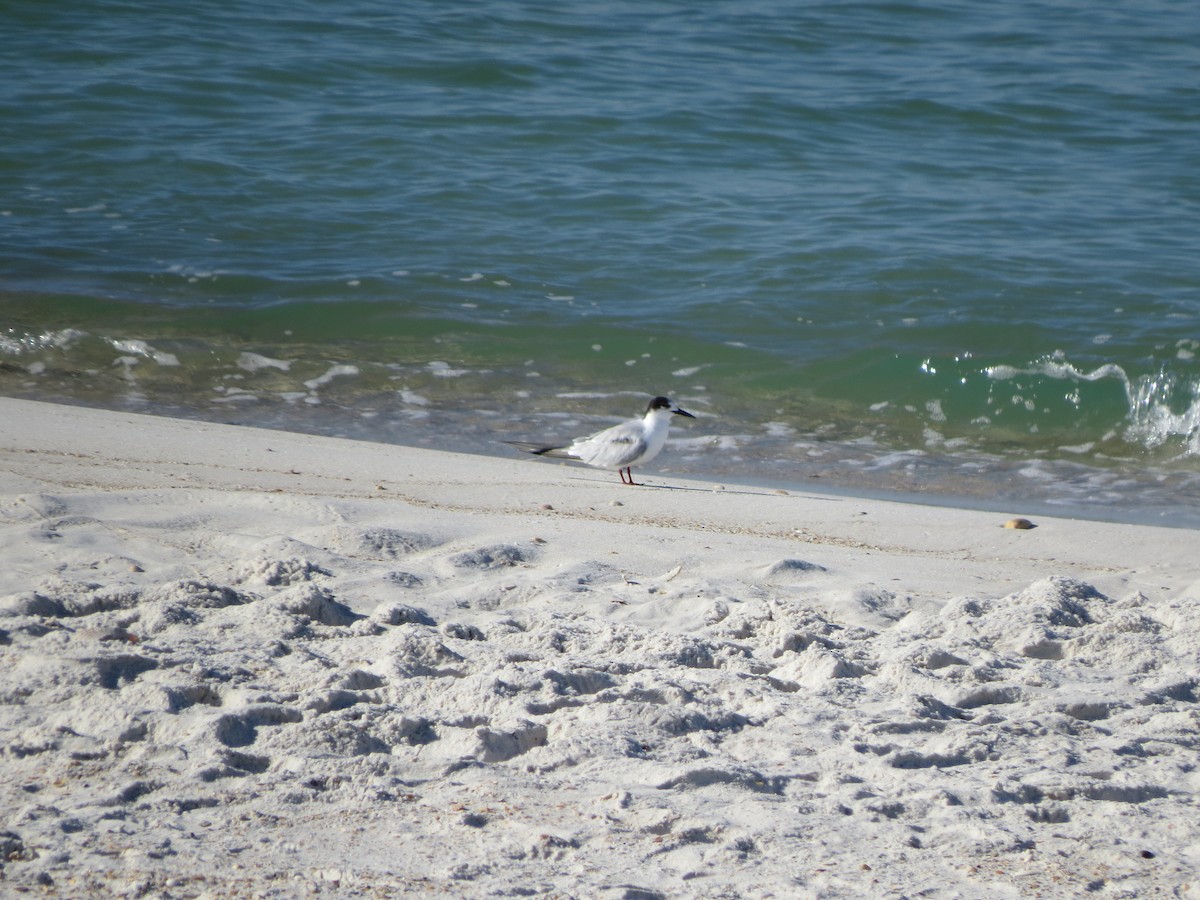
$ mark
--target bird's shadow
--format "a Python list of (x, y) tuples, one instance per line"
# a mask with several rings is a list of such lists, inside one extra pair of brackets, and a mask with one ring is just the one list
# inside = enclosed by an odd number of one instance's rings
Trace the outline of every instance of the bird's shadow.
[[(815, 500), (824, 500), (832, 502), (844, 502), (842, 498), (789, 492), (783, 492), (779, 489), (764, 488), (760, 490), (743, 487), (732, 489), (721, 487), (709, 487), (667, 483), (656, 483), (643, 481), (632, 485), (621, 484), (626, 488), (630, 487), (655, 490), (745, 496), (776, 497), (798, 497)], [(570, 475), (568, 479), (584, 481), (591, 484), (617, 484), (608, 480), (582, 475)]]

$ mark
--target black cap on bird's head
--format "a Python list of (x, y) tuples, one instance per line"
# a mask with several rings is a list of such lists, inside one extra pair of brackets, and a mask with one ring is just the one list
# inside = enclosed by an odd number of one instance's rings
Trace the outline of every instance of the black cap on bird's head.
[(691, 418), (695, 418), (695, 416), (674, 404), (668, 397), (659, 396), (651, 400), (646, 411), (649, 414), (657, 410), (667, 410), (675, 414)]

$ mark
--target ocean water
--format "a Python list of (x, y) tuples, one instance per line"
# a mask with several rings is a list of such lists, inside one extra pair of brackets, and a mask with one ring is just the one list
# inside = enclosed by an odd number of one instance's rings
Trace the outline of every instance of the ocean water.
[(403, 2), (25, 2), (0, 7), (0, 394), (497, 454), (505, 438), (571, 437), (639, 412), (651, 395), (668, 394), (700, 417), (677, 428), (656, 469), (705, 479), (899, 495), (1026, 510), (1200, 527), (1200, 7), (1190, 0), (1101, 5), (1065, 0), (886, 2)]

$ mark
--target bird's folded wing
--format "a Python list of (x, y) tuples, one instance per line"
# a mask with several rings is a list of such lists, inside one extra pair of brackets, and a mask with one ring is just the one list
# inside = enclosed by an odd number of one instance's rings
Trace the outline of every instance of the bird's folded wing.
[(645, 440), (639, 436), (631, 434), (616, 434), (602, 433), (592, 438), (574, 444), (570, 447), (571, 452), (590, 465), (605, 468), (618, 468), (635, 463), (645, 454), (647, 447)]
[(528, 442), (510, 441), (504, 442), (515, 447), (520, 450), (536, 455), (554, 458), (573, 459), (579, 459), (580, 457), (566, 448), (561, 448)]

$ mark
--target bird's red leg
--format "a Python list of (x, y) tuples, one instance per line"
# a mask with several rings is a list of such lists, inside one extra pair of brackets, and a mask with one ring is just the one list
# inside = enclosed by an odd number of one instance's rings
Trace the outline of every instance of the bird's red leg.
[(632, 474), (631, 467), (627, 466), (619, 470), (621, 477), (622, 483), (633, 486), (637, 484), (634, 480)]

